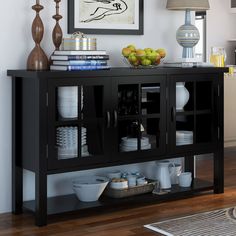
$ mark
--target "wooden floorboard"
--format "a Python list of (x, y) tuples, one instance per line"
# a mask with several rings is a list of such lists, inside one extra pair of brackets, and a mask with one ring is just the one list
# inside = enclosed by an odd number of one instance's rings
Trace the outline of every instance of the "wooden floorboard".
[[(79, 214), (51, 216), (49, 219), (49, 225), (41, 228), (34, 226), (34, 218), (31, 212), (26, 212), (22, 215), (15, 216), (9, 213), (0, 215), (0, 236), (51, 236), (56, 235), (61, 236), (65, 235), (74, 236), (86, 235), (87, 236), (149, 236), (160, 235), (142, 227), (146, 224), (150, 223), (206, 211), (228, 207), (236, 206), (236, 148), (227, 148), (225, 151), (225, 194), (216, 194), (208, 193), (202, 194), (189, 198), (180, 200), (164, 202), (165, 203), (154, 204), (128, 209), (116, 210), (107, 212), (105, 211), (95, 213), (97, 214), (79, 216)], [(211, 179), (212, 163), (211, 156), (207, 161), (207, 166), (205, 160), (203, 166), (203, 161), (201, 157), (199, 157), (197, 162), (198, 170), (197, 175)]]

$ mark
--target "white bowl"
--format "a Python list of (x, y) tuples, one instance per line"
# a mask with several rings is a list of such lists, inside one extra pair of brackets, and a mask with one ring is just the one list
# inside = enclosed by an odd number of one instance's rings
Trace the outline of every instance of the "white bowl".
[(128, 187), (128, 181), (126, 180), (127, 181), (119, 182), (110, 182), (109, 186), (111, 187), (109, 188), (116, 189), (127, 189)]
[(58, 87), (58, 96), (63, 97), (70, 97), (74, 95), (77, 95), (78, 93), (78, 87), (76, 86), (65, 86), (61, 87)]
[(78, 116), (78, 107), (76, 106), (58, 106), (58, 111), (61, 117), (64, 118), (77, 118)]
[(73, 188), (76, 195), (80, 201), (87, 202), (97, 201), (101, 195), (107, 185), (109, 181), (110, 180), (106, 177), (98, 176), (82, 176), (72, 181), (73, 185)]

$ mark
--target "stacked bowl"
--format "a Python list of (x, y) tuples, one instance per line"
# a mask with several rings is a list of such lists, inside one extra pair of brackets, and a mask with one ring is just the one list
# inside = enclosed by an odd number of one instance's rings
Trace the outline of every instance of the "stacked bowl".
[(176, 131), (176, 144), (177, 146), (186, 145), (193, 144), (193, 131), (179, 130), (180, 131)]
[[(122, 152), (137, 151), (138, 149), (138, 140), (137, 138), (123, 137), (121, 139), (120, 147), (120, 151)], [(144, 150), (151, 149), (151, 145), (148, 137), (142, 137), (141, 140), (141, 150)]]
[[(78, 116), (78, 87), (76, 86), (64, 86), (62, 87), (58, 87), (57, 101), (57, 105), (58, 111), (61, 117), (64, 118), (77, 118)], [(83, 106), (83, 95), (82, 91), (83, 91), (81, 88), (81, 110)]]

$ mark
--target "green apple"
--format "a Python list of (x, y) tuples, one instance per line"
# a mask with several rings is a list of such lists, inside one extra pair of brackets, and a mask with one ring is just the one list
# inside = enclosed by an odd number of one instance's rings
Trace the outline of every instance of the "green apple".
[(150, 53), (154, 50), (151, 48), (145, 48), (144, 51), (147, 53), (145, 54)]
[(154, 63), (156, 59), (157, 55), (157, 52), (153, 51), (149, 51), (147, 54), (147, 59), (151, 60), (152, 63)]
[(138, 60), (137, 55), (136, 57), (136, 53), (133, 52), (129, 55), (128, 59), (131, 64), (133, 64), (137, 62)]
[(128, 48), (133, 52), (137, 51), (136, 50), (136, 49), (135, 45), (131, 45), (133, 44), (127, 46), (127, 48)]
[(141, 60), (141, 63), (143, 66), (147, 66), (151, 65), (152, 61), (151, 63), (151, 60), (150, 60), (146, 58), (146, 59)]

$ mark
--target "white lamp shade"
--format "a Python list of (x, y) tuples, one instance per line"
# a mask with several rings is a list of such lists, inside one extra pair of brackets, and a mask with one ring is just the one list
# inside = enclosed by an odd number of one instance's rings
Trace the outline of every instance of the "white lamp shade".
[(187, 9), (195, 11), (204, 10), (208, 10), (210, 8), (208, 0), (167, 0), (167, 4), (166, 8), (170, 10), (185, 10)]

